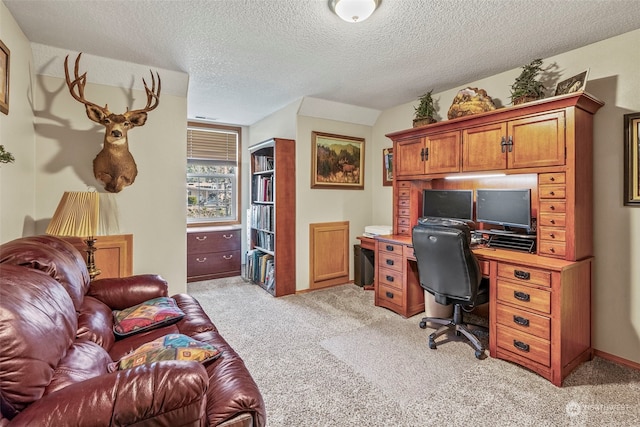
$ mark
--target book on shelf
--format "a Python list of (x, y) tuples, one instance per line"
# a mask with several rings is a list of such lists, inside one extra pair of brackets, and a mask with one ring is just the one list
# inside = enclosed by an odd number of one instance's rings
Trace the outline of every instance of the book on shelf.
[(274, 161), (273, 157), (269, 156), (254, 156), (254, 172), (259, 172), (270, 171), (274, 169)]

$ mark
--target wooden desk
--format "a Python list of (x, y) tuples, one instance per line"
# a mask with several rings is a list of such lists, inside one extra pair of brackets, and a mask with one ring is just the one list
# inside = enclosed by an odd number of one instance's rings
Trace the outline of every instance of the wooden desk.
[[(491, 357), (508, 360), (526, 367), (547, 379), (557, 386), (561, 386), (563, 380), (576, 366), (592, 358), (591, 335), (591, 284), (592, 256), (576, 262), (507, 250), (479, 247), (473, 250), (481, 263), (483, 271), (490, 279), (489, 328), (489, 349)], [(405, 235), (376, 236), (375, 304), (390, 309), (407, 318), (424, 310), (424, 293), (420, 285), (411, 238)]]

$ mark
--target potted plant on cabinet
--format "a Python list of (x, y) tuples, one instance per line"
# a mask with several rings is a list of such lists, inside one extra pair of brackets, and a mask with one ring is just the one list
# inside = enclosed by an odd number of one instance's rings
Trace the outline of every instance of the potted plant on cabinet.
[(432, 89), (419, 98), (419, 103), (418, 107), (414, 107), (415, 111), (415, 117), (413, 121), (413, 127), (423, 126), (424, 125), (434, 123), (437, 121), (434, 116), (436, 111), (433, 99), (432, 98)]
[(542, 59), (535, 59), (529, 64), (522, 67), (522, 72), (515, 80), (511, 87), (511, 96), (512, 104), (516, 105), (535, 100), (544, 98), (545, 87), (540, 81), (536, 80), (539, 74), (543, 71), (541, 67), (542, 63)]

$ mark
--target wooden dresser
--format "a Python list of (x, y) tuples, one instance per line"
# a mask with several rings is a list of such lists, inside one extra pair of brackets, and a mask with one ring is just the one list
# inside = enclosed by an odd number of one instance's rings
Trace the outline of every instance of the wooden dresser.
[(241, 229), (236, 227), (194, 228), (187, 230), (187, 282), (241, 275)]
[(527, 188), (531, 190), (531, 216), (537, 220), (536, 250), (533, 254), (497, 248), (475, 248), (474, 252), (483, 265), (483, 274), (490, 278), (490, 355), (517, 363), (536, 372), (558, 386), (576, 366), (592, 357), (591, 336), (591, 290), (593, 255), (593, 116), (604, 103), (585, 93), (575, 93), (387, 134), (393, 142), (394, 161), (393, 206), (394, 235), (377, 237), (376, 287), (375, 304), (389, 308), (406, 317), (420, 312), (419, 285), (415, 262), (406, 254), (398, 261), (397, 254), (405, 254), (411, 249), (411, 231), (422, 214), (422, 189)]

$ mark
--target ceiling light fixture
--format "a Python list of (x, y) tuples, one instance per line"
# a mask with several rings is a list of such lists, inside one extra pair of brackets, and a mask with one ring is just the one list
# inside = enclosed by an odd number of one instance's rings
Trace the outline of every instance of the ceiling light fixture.
[(381, 0), (329, 0), (329, 6), (335, 14), (345, 21), (353, 23), (361, 22), (367, 19), (376, 9), (379, 5)]

